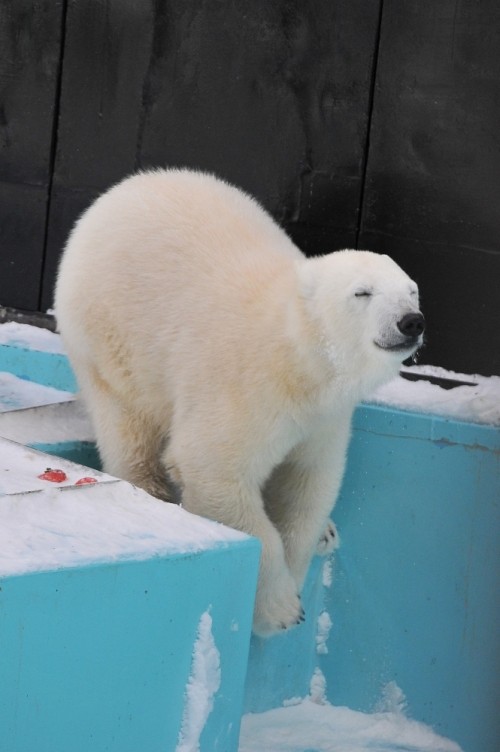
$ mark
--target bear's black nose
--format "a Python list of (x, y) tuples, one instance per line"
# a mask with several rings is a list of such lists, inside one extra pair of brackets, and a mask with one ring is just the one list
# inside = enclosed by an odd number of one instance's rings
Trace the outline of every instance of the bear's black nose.
[(420, 313), (408, 313), (401, 320), (397, 322), (397, 326), (400, 332), (406, 336), (411, 337), (417, 337), (423, 333), (425, 328), (425, 321), (423, 315)]

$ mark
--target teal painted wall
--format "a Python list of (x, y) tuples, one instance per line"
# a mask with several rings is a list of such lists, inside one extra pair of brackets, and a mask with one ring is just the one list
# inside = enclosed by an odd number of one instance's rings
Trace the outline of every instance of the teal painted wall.
[(369, 406), (357, 411), (346, 476), (334, 516), (341, 532), (342, 545), (336, 556), (333, 586), (326, 597), (333, 624), (328, 655), (321, 656), (320, 665), (327, 678), (331, 702), (362, 710), (372, 710), (384, 683), (395, 680), (407, 696), (409, 715), (432, 725), (437, 731), (458, 741), (466, 752), (497, 752), (500, 742), (500, 718), (497, 711), (500, 698), (500, 545), (500, 430), (491, 427), (474, 425)]
[(17, 346), (13, 343), (10, 345), (0, 344), (0, 370), (8, 372), (21, 378), (58, 389), (67, 391), (76, 392), (77, 388), (76, 380), (65, 355), (33, 350)]
[(259, 550), (258, 542), (251, 540), (191, 555), (168, 557), (4, 578), (0, 586), (0, 710), (1, 749), (7, 752), (172, 752), (176, 747), (183, 714), (186, 686), (192, 667), (192, 653), (200, 618), (208, 609), (213, 620), (213, 635), (221, 660), (221, 685), (201, 737), (202, 749), (226, 752), (237, 749), (253, 605)]

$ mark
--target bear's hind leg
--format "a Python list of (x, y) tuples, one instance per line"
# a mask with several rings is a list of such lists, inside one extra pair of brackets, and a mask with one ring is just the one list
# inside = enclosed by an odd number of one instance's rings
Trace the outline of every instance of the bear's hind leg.
[(151, 495), (166, 501), (172, 501), (172, 492), (165, 469), (160, 461), (160, 456), (166, 436), (151, 419), (124, 402), (102, 381), (91, 383), (81, 377), (81, 372), (78, 377), (82, 383), (82, 392), (96, 432), (97, 443), (104, 471), (129, 482), (141, 488)]
[(264, 493), (267, 512), (280, 533), (283, 542), (287, 563), (299, 590), (302, 588), (312, 556), (316, 553), (318, 545), (327, 525), (329, 513), (335, 500), (319, 481), (317, 469), (307, 468), (300, 464), (287, 461), (278, 467), (266, 485)]
[[(173, 429), (170, 443), (164, 455), (164, 465), (175, 470), (175, 479), (182, 489), (182, 504), (188, 511), (217, 521), (260, 539), (262, 546), (257, 593), (254, 615), (254, 631), (263, 637), (295, 625), (303, 619), (303, 610), (295, 582), (287, 566), (281, 536), (266, 514), (258, 483), (247, 474), (240, 465), (231, 467), (230, 455), (220, 456), (213, 441), (202, 442), (203, 431), (197, 426), (189, 427), (187, 420), (177, 432)], [(231, 446), (238, 446), (236, 441)]]

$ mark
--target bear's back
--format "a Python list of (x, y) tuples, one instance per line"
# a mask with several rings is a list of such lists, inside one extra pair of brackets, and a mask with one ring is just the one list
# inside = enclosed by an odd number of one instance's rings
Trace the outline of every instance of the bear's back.
[(236, 269), (251, 258), (254, 264), (260, 256), (272, 266), (273, 257), (291, 260), (304, 257), (267, 212), (248, 194), (209, 174), (187, 170), (172, 169), (143, 172), (124, 180), (98, 199), (78, 222), (68, 245), (71, 253), (78, 244), (71, 241), (82, 235), (89, 246), (97, 243), (104, 249), (106, 257), (111, 258), (115, 248), (121, 261), (133, 264), (138, 256), (144, 264), (146, 256), (156, 253), (169, 252), (173, 260), (176, 253), (182, 254), (184, 264), (190, 256), (199, 273), (206, 267), (225, 264)]
[(115, 348), (120, 341), (128, 352), (128, 341), (134, 342), (133, 357), (143, 368), (168, 342), (171, 353), (174, 340), (181, 349), (195, 349), (195, 343), (215, 336), (228, 350), (231, 337), (248, 336), (248, 322), (257, 315), (259, 319), (274, 307), (277, 280), (294, 278), (294, 261), (305, 258), (287, 236), (257, 202), (239, 190), (210, 175), (186, 170), (157, 170), (136, 175), (115, 186), (97, 200), (81, 217), (70, 236), (60, 267), (55, 304), (60, 329), (69, 350), (85, 351), (95, 360), (104, 359), (112, 341)]

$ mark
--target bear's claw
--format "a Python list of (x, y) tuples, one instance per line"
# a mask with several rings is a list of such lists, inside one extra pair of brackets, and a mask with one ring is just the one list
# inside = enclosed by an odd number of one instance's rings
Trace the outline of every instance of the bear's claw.
[(327, 524), (323, 533), (318, 542), (316, 553), (323, 556), (328, 555), (338, 548), (340, 545), (340, 538), (335, 525), (332, 520), (328, 520)]
[(305, 616), (300, 597), (297, 593), (295, 582), (289, 572), (285, 571), (280, 578), (270, 578), (261, 585), (257, 592), (256, 606), (254, 616), (254, 632), (261, 636), (268, 636), (274, 633), (282, 631), (299, 624)]

